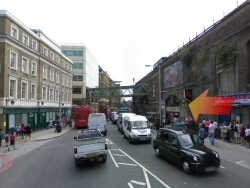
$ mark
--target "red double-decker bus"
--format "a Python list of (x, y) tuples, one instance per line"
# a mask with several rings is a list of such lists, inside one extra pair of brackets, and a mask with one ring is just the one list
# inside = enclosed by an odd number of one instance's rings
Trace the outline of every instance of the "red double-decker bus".
[(93, 113), (92, 112), (92, 108), (89, 106), (77, 106), (75, 107), (74, 108), (74, 123), (76, 128), (88, 128), (88, 118), (89, 114)]

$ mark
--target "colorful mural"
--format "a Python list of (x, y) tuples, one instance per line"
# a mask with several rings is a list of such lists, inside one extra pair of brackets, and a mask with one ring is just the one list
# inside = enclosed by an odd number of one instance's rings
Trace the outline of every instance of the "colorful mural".
[(164, 88), (168, 88), (173, 87), (175, 86), (183, 83), (183, 66), (181, 61), (177, 61), (177, 62), (164, 69)]

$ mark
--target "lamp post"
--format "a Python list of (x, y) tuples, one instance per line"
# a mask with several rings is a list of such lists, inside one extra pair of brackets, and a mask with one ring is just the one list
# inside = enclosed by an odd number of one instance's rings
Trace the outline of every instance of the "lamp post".
[[(158, 91), (159, 95), (159, 115), (160, 127), (162, 124), (162, 120), (161, 105), (161, 74), (160, 67), (160, 63), (157, 63), (159, 64), (155, 67), (158, 67), (159, 81), (159, 93)], [(144, 65), (147, 67), (151, 67), (154, 65)]]

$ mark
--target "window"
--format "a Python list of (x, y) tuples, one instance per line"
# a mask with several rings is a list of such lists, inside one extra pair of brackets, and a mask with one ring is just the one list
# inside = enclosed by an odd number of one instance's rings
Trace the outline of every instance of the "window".
[(11, 77), (9, 80), (9, 98), (17, 98), (17, 78), (15, 78)]
[(56, 72), (56, 83), (59, 83), (59, 72)]
[(22, 81), (21, 90), (21, 99), (28, 99), (28, 82), (26, 81)]
[(68, 77), (66, 75), (65, 80), (65, 86), (68, 86)]
[(50, 59), (54, 61), (54, 55), (51, 51), (50, 55)]
[(11, 37), (13, 37), (13, 38), (18, 40), (18, 30), (14, 27), (12, 25), (11, 30)]
[(34, 100), (36, 99), (36, 84), (35, 83), (31, 83), (31, 99)]
[(81, 94), (82, 92), (81, 88), (73, 88), (73, 94)]
[(69, 70), (72, 71), (72, 67), (73, 66), (69, 65)]
[(32, 49), (36, 51), (37, 51), (37, 42), (33, 40), (32, 41)]
[(56, 59), (56, 63), (59, 63), (59, 57), (57, 55)]
[(67, 101), (68, 99), (68, 94), (65, 90), (64, 97), (64, 102), (69, 102)]
[(83, 69), (83, 63), (81, 62), (74, 62), (73, 65), (73, 69)]
[(67, 56), (78, 56), (82, 57), (83, 55), (83, 50), (62, 50), (62, 53)]
[(37, 74), (37, 63), (32, 61), (31, 66), (31, 75), (36, 76)]
[(43, 78), (46, 79), (47, 79), (47, 66), (43, 66)]
[(29, 44), (29, 40), (28, 36), (27, 36), (23, 34), (23, 40), (22, 41), (24, 45), (28, 46)]
[(65, 67), (65, 61), (62, 61), (62, 66)]
[(48, 56), (48, 52), (47, 48), (44, 47), (43, 50), (43, 54), (46, 56)]
[(74, 75), (73, 77), (73, 81), (83, 81), (83, 76), (81, 75)]
[(46, 102), (47, 98), (47, 88), (48, 87), (44, 86), (42, 88), (42, 100), (45, 100)]
[(71, 95), (73, 94), (69, 93), (68, 96), (68, 102), (71, 102)]
[(219, 94), (222, 95), (226, 95), (235, 94), (235, 78), (234, 73), (232, 68), (227, 68), (229, 69), (224, 69), (224, 71), (220, 73), (219, 74)]
[(66, 63), (66, 68), (68, 71), (68, 63)]
[(61, 98), (61, 102), (64, 102), (64, 91), (62, 91), (60, 96)]
[(53, 81), (54, 83), (54, 70), (52, 69), (50, 69), (50, 81)]
[(13, 52), (10, 52), (10, 68), (17, 70), (17, 54)]
[(28, 73), (28, 59), (24, 57), (22, 59), (22, 72), (24, 73)]
[(153, 97), (155, 97), (155, 85), (153, 85)]
[(58, 102), (59, 100), (59, 92), (58, 88), (55, 92), (55, 101)]
[(54, 90), (55, 89), (51, 88), (49, 90), (49, 101), (53, 101), (54, 97)]
[(69, 78), (69, 83), (68, 84), (70, 88), (72, 85), (72, 80), (73, 79)]
[(64, 75), (62, 73), (61, 80), (61, 84), (64, 85)]

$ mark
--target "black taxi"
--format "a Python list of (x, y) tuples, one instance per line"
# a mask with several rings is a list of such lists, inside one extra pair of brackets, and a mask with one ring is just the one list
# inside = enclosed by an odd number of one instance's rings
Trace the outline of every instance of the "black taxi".
[(204, 145), (202, 141), (194, 131), (186, 129), (172, 128), (162, 128), (157, 131), (157, 135), (153, 142), (153, 146), (155, 153), (157, 157), (163, 157), (176, 164), (182, 167), (185, 173), (200, 172), (210, 172), (215, 170), (220, 167), (220, 158), (218, 153), (208, 148)]

